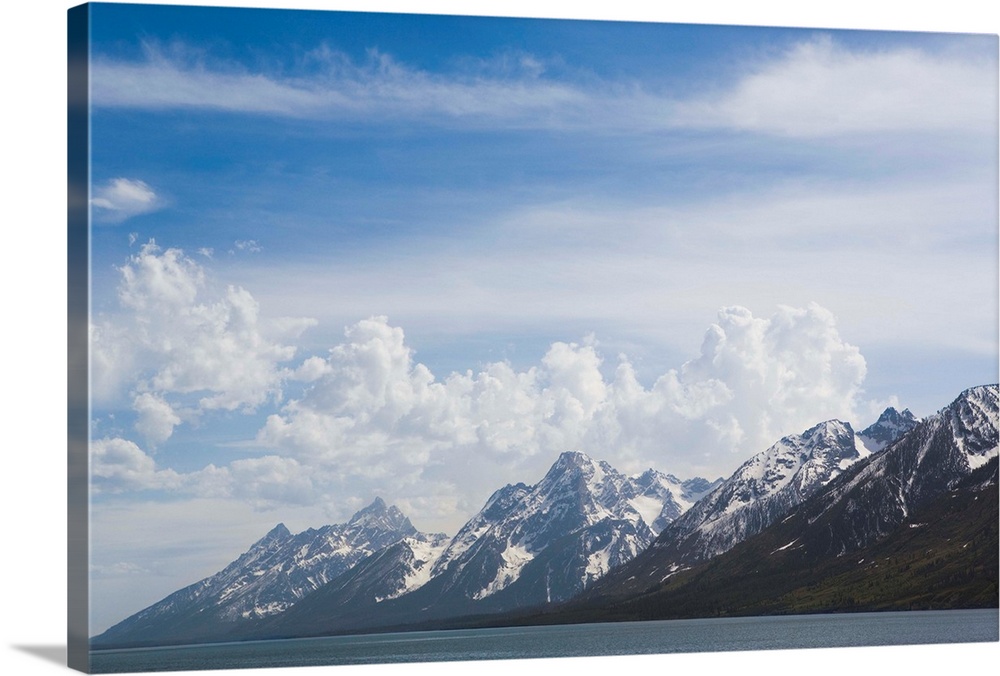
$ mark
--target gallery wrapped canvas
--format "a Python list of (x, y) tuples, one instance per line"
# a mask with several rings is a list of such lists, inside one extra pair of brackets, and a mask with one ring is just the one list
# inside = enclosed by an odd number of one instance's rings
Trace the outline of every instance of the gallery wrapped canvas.
[(76, 670), (98, 673), (991, 642), (998, 641), (997, 35), (250, 8), (92, 3), (69, 9), (69, 663)]

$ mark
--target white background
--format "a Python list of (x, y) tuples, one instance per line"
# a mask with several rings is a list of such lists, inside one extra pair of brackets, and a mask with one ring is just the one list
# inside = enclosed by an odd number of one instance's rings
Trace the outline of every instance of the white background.
[[(65, 375), (66, 371), (65, 120), (65, 62), (66, 10), (76, 3), (48, 0), (7, 3), (0, 25), (3, 143), (0, 147), (0, 197), (4, 208), (0, 258), (2, 301), (0, 319), (0, 390), (3, 458), (3, 518), (0, 591), (3, 632), (0, 673), (19, 675), (64, 673), (66, 621)], [(768, 0), (706, 0), (677, 7), (634, 0), (559, 2), (552, 0), (464, 0), (404, 0), (263, 2), (218, 0), (201, 4), (533, 16), (847, 28), (870, 28), (998, 33), (998, 10), (981, 0), (957, 0), (935, 3), (844, 0), (822, 4)], [(807, 669), (810, 674), (873, 673), (936, 674), (953, 670), (993, 669), (1000, 661), (1000, 643), (933, 646), (701, 654), (497, 662), (254, 670), (260, 676), (324, 673), (352, 676), (464, 674), (471, 668), (484, 676), (516, 670), (524, 674), (545, 674), (556, 669), (656, 673), (696, 673), (785, 674)], [(223, 671), (199, 673), (234, 674), (247, 672)]]

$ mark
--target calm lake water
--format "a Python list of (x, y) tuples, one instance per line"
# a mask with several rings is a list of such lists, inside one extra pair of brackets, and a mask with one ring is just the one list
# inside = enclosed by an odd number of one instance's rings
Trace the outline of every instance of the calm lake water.
[(681, 620), (418, 632), (105, 651), (91, 652), (92, 673), (333, 665), (406, 662), (426, 662), (665, 653), (979, 642), (1000, 641), (1000, 622), (997, 610), (985, 610), (929, 611)]

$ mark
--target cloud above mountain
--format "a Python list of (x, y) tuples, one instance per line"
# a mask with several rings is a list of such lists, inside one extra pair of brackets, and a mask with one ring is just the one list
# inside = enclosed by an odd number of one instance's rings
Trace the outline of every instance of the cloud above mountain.
[[(644, 384), (626, 354), (605, 356), (597, 339), (552, 342), (538, 362), (523, 369), (503, 360), (440, 375), (416, 359), (402, 327), (379, 315), (355, 322), (325, 354), (309, 354), (294, 344), (311, 320), (261, 321), (257, 302), (248, 290), (212, 281), (214, 275), (179, 249), (162, 249), (151, 241), (121, 267), (119, 331), (102, 330), (95, 344), (95, 381), (118, 381), (117, 392), (131, 404), (138, 444), (125, 429), (99, 442), (97, 456), (103, 490), (174, 490), (191, 496), (236, 498), (263, 508), (280, 504), (329, 503), (378, 494), (444, 514), (457, 504), (476, 505), (496, 487), (497, 476), (530, 480), (564, 450), (581, 450), (630, 472), (653, 466), (684, 474), (718, 474), (782, 436), (831, 417), (852, 418), (862, 401), (866, 364), (858, 348), (841, 338), (833, 314), (820, 306), (780, 307), (769, 317), (756, 317), (746, 307), (725, 307), (705, 333), (699, 355)], [(178, 427), (204, 424), (233, 413), (255, 414), (262, 422), (254, 438), (243, 443), (248, 456), (220, 461), (211, 449), (203, 447), (201, 469), (177, 471), (156, 456), (155, 448), (170, 439)], [(116, 363), (131, 365), (131, 370), (106, 373)], [(116, 362), (110, 355), (136, 355)]]

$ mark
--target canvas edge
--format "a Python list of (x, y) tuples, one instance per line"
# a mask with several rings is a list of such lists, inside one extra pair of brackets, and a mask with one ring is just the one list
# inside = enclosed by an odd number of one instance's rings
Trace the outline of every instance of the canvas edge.
[(67, 525), (67, 667), (89, 673), (89, 488), (89, 294), (89, 167), (90, 163), (89, 104), (89, 56), (90, 6), (85, 4), (67, 9), (67, 370), (67, 476), (68, 480)]

